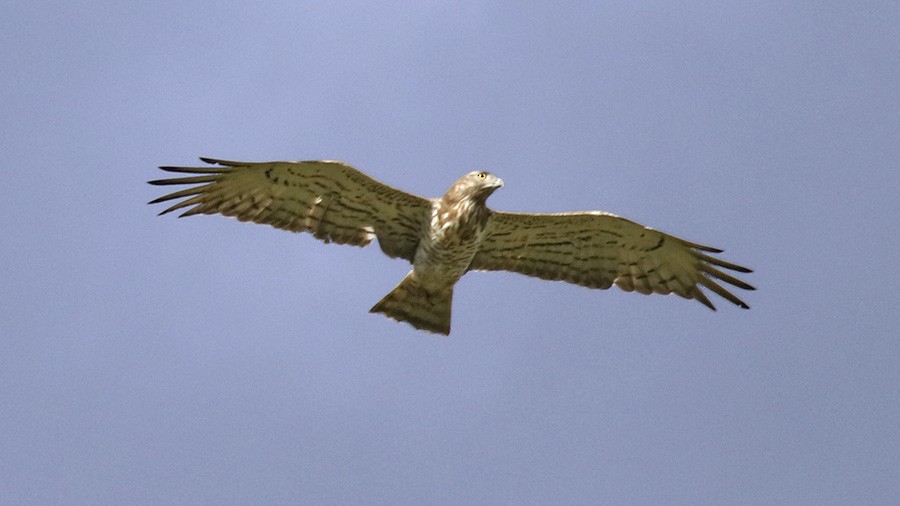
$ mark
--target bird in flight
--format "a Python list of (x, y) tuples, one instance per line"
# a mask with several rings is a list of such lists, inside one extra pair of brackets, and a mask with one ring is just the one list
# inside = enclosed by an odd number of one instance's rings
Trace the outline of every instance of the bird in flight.
[(257, 163), (200, 158), (211, 167), (160, 166), (163, 171), (190, 175), (149, 181), (153, 186), (190, 185), (148, 203), (178, 201), (159, 214), (187, 208), (180, 217), (202, 214), (219, 214), (295, 232), (308, 232), (322, 241), (366, 247), (375, 238), (385, 255), (410, 261), (413, 270), (371, 310), (422, 330), (450, 335), (452, 291), (456, 282), (469, 271), (511, 271), (547, 280), (560, 280), (590, 288), (607, 289), (614, 285), (624, 290), (648, 294), (673, 294), (696, 300), (715, 311), (715, 307), (700, 286), (742, 308), (749, 309), (748, 305), (721, 285), (720, 281), (748, 291), (756, 288), (721, 269), (745, 273), (753, 271), (711, 255), (723, 250), (690, 242), (606, 212), (596, 211), (544, 214), (497, 212), (486, 207), (486, 199), (504, 183), (490, 172), (476, 171), (460, 177), (441, 198), (424, 198), (391, 187), (340, 161), (261, 162)]

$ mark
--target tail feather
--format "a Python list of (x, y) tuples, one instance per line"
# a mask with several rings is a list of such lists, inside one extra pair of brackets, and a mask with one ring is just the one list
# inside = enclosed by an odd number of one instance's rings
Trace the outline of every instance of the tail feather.
[(418, 329), (449, 335), (450, 329), (453, 286), (432, 292), (421, 286), (410, 272), (398, 285), (369, 311), (373, 313), (382, 313), (395, 320), (408, 323)]

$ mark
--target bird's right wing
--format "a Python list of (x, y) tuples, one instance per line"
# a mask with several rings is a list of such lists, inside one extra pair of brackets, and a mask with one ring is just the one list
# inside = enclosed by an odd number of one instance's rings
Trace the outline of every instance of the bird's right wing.
[(398, 257), (412, 261), (421, 235), (427, 227), (431, 204), (430, 200), (401, 191), (378, 181), (347, 164), (330, 161), (272, 162), (252, 163), (200, 158), (216, 167), (160, 167), (163, 171), (190, 174), (192, 176), (150, 181), (152, 185), (195, 185), (156, 199), (149, 204), (184, 198), (159, 214), (163, 214), (179, 209), (188, 208), (181, 216), (200, 214), (220, 214), (296, 232), (308, 232), (326, 242), (364, 246), (377, 237), (382, 251), (390, 257)]

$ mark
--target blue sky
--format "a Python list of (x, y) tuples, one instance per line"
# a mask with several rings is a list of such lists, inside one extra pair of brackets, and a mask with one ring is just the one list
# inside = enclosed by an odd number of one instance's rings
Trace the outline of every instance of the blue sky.
[[(185, 504), (195, 503), (312, 504), (882, 504), (900, 501), (900, 351), (897, 282), (900, 97), (900, 9), (895, 2), (418, 2), (246, 3), (12, 2), (0, 7), (0, 126), (6, 178), (0, 190), (0, 324), (0, 503)], [(441, 195), (461, 173), (490, 169), (507, 183), (488, 202), (494, 209), (538, 212), (602, 209), (683, 237), (727, 249), (724, 258), (754, 268), (748, 312), (722, 302), (715, 314), (693, 301), (580, 288), (506, 273), (472, 273), (455, 289), (453, 335), (440, 338), (367, 312), (409, 269), (372, 248), (350, 248), (220, 217), (161, 218), (145, 203), (161, 193), (144, 182), (161, 176), (155, 166), (193, 164), (198, 156), (249, 160), (342, 159), (390, 184), (427, 197)]]

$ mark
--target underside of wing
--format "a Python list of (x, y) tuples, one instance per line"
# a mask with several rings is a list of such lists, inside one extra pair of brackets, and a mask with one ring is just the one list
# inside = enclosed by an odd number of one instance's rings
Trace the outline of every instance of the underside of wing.
[(154, 204), (169, 201), (178, 201), (159, 214), (185, 209), (181, 217), (199, 214), (219, 214), (295, 232), (308, 232), (326, 242), (364, 246), (377, 237), (381, 248), (387, 255), (412, 260), (422, 230), (427, 223), (430, 201), (394, 188), (376, 180), (347, 164), (331, 161), (269, 162), (253, 163), (200, 158), (214, 167), (160, 167), (163, 171), (184, 174), (188, 176), (150, 181), (153, 185), (190, 185), (184, 189), (165, 195), (150, 202)]
[(719, 269), (749, 274), (751, 270), (710, 255), (722, 250), (683, 240), (609, 213), (591, 212), (544, 214), (506, 213), (498, 212), (493, 214), (487, 230), (488, 235), (472, 262), (469, 270), (505, 270), (549, 280), (560, 280), (591, 288), (608, 289), (614, 284), (625, 291), (636, 291), (643, 294), (676, 294), (689, 299), (695, 299), (714, 310), (715, 306), (703, 292), (701, 286), (742, 308), (749, 309), (748, 305), (722, 286), (720, 281), (745, 290), (755, 290), (752, 286)]

